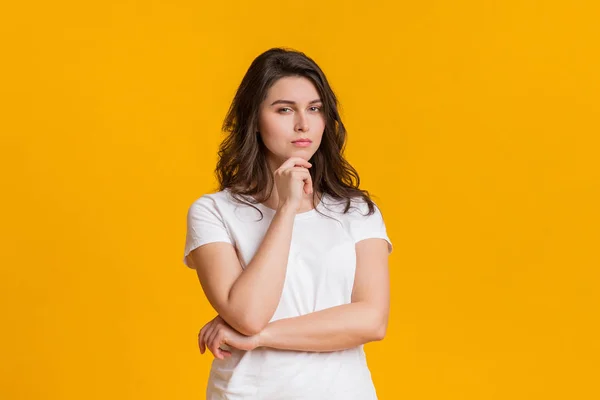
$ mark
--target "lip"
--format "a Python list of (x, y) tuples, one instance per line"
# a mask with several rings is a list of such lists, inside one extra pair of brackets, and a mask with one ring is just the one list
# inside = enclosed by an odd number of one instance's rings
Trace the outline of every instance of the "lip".
[(307, 147), (311, 145), (312, 143), (312, 141), (308, 139), (298, 139), (300, 140), (293, 141), (292, 144), (299, 147)]

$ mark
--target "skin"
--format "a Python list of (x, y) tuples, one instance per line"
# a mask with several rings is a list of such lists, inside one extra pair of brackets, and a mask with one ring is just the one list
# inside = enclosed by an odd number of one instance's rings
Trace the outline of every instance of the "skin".
[[(266, 260), (267, 255), (288, 247), (295, 214), (312, 209), (312, 183), (308, 169), (312, 166), (308, 161), (317, 150), (321, 142), (325, 124), (318, 93), (311, 81), (303, 77), (285, 77), (277, 81), (270, 89), (266, 98), (261, 105), (259, 115), (259, 132), (267, 150), (267, 161), (275, 179), (275, 186), (272, 194), (264, 205), (277, 210), (269, 231), (277, 229), (279, 233), (268, 231), (261, 247), (273, 245), (270, 250), (257, 250), (255, 266), (250, 266), (236, 278), (237, 289), (232, 291), (245, 301), (258, 292), (260, 296), (247, 302), (257, 305), (253, 309), (261, 312), (262, 320), (266, 321), (265, 313), (261, 311), (278, 304), (286, 269)], [(218, 347), (224, 344), (242, 350), (252, 350), (260, 346), (282, 349), (314, 352), (342, 350), (372, 341), (382, 339), (386, 332), (389, 309), (388, 249), (385, 240), (370, 238), (356, 243), (357, 267), (351, 303), (292, 318), (261, 324), (260, 328), (253, 327), (245, 330), (236, 330), (226, 319), (233, 321), (233, 317), (219, 314), (203, 327), (197, 338), (202, 355), (208, 348), (215, 357), (221, 359), (229, 357), (231, 353)], [(298, 147), (291, 142), (300, 138), (307, 138), (313, 141), (308, 147)], [(214, 248), (215, 254), (230, 244), (205, 244)], [(279, 283), (263, 290), (257, 290), (257, 284), (267, 285), (265, 279), (270, 283)], [(198, 274), (202, 282), (212, 278), (209, 274), (202, 276), (200, 269)], [(287, 261), (287, 252), (277, 259)], [(209, 284), (203, 284), (206, 293)], [(270, 296), (272, 301), (264, 300)]]
[[(310, 80), (304, 77), (285, 77), (278, 80), (270, 89), (260, 108), (258, 125), (261, 138), (267, 149), (266, 155), (270, 170), (275, 173), (286, 160), (296, 157), (308, 161), (314, 154), (320, 145), (325, 127), (325, 119), (322, 112), (322, 104), (317, 90)], [(306, 181), (303, 194), (290, 192), (281, 179), (275, 174), (276, 186), (271, 196), (265, 205), (275, 210), (287, 201), (292, 200), (285, 195), (290, 194), (294, 200), (301, 199), (298, 212), (303, 212), (312, 209), (312, 182)], [(307, 147), (296, 146), (292, 142), (300, 138), (309, 139), (313, 142)], [(294, 167), (304, 169), (308, 168), (308, 164), (298, 163)]]

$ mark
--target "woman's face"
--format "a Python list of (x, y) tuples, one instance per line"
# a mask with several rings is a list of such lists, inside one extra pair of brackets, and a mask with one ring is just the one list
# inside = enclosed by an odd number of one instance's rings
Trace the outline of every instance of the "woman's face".
[(322, 111), (322, 103), (319, 95), (313, 83), (308, 78), (295, 76), (281, 78), (269, 89), (267, 97), (260, 106), (258, 128), (263, 142), (267, 150), (267, 159), (272, 169), (276, 169), (286, 160), (291, 157), (300, 157), (306, 160), (310, 159), (319, 147), (325, 126), (325, 118)]

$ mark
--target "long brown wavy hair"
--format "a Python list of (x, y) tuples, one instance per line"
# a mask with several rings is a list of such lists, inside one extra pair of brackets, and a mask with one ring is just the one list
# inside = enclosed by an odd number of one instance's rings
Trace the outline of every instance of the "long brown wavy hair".
[(348, 212), (352, 204), (351, 199), (358, 197), (368, 204), (368, 215), (374, 214), (374, 205), (367, 190), (359, 189), (360, 179), (358, 173), (343, 156), (346, 142), (346, 131), (338, 111), (339, 103), (323, 72), (316, 63), (302, 52), (284, 48), (271, 48), (254, 59), (242, 80), (231, 104), (223, 124), (222, 129), (227, 135), (220, 145), (215, 173), (221, 190), (228, 189), (237, 201), (252, 206), (260, 212), (253, 204), (265, 202), (271, 195), (274, 185), (274, 179), (267, 163), (265, 146), (258, 132), (258, 119), (260, 106), (272, 85), (281, 78), (291, 76), (299, 76), (307, 78), (314, 84), (322, 100), (322, 108), (325, 118), (325, 126), (320, 146), (309, 161), (313, 166), (309, 169), (313, 184), (313, 206), (315, 207), (317, 193), (326, 194), (339, 201), (345, 201), (344, 213)]

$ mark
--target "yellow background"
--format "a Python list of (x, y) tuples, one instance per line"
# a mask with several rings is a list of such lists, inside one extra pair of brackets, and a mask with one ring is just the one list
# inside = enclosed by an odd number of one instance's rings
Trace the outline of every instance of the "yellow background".
[(600, 397), (599, 265), (600, 213), (599, 7), (594, 1), (425, 1), (388, 2), (102, 1), (12, 2), (0, 11), (1, 77), (2, 258), (1, 262), (0, 399), (201, 399), (212, 356), (198, 354), (197, 331), (213, 315), (193, 271), (182, 265), (186, 210), (197, 197), (216, 188), (213, 173), (222, 120), (238, 84), (253, 58), (272, 46), (288, 46), (305, 52), (321, 65), (342, 102), (342, 115), (349, 131), (347, 156), (382, 209), (395, 250), (390, 259), (393, 298), (387, 339), (365, 346), (380, 399), (591, 399)]

